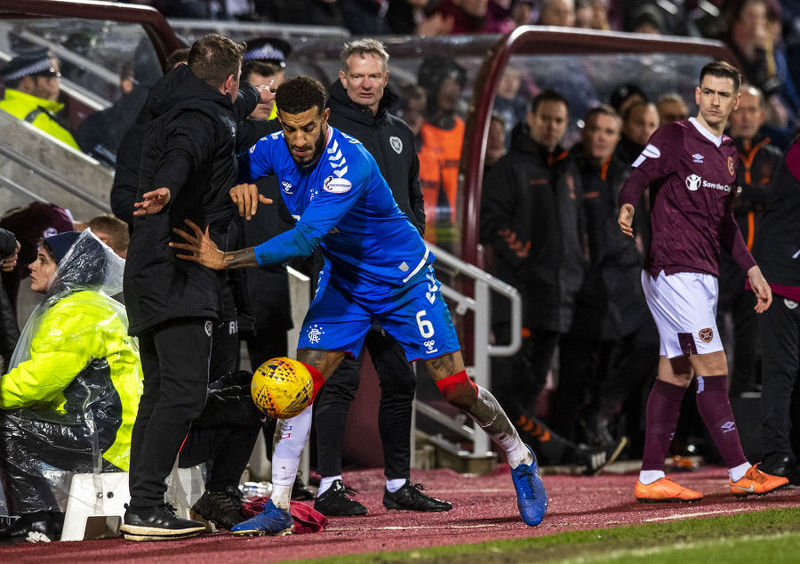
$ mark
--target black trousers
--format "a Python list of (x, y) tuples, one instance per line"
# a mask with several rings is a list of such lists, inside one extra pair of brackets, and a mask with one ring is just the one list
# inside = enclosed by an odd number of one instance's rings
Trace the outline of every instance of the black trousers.
[(199, 417), (205, 405), (209, 376), (209, 364), (212, 322), (199, 319), (176, 319), (164, 323), (138, 336), (144, 381), (144, 389), (132, 434), (130, 480), (131, 506), (137, 508), (147, 508), (163, 503), (166, 488), (165, 479), (171, 471), (181, 446), (189, 431), (191, 422)]
[(221, 491), (230, 486), (237, 487), (249, 458), (262, 425), (262, 416), (251, 399), (250, 391), (251, 373), (243, 370), (238, 372), (225, 374), (210, 385), (205, 407), (200, 417), (192, 422), (189, 434), (180, 451), (179, 467), (189, 467), (208, 461), (210, 470), (206, 484), (206, 488), (213, 491)]
[(288, 342), (287, 329), (279, 327), (274, 329), (270, 328), (259, 329), (255, 332), (242, 333), (242, 336), (246, 341), (252, 371), (254, 371), (262, 364), (268, 360), (278, 357), (287, 355), (288, 351)]
[[(536, 402), (546, 383), (547, 375), (552, 366), (556, 349), (560, 338), (560, 333), (549, 331), (534, 330), (530, 337), (523, 338), (520, 352), (510, 357), (493, 357), (492, 362), (492, 391), (506, 412), (512, 422), (516, 422), (521, 414), (532, 416), (535, 412)], [(498, 324), (493, 329), (497, 343), (510, 343), (510, 332), (508, 324)]]
[[(381, 330), (373, 329), (367, 333), (365, 344), (376, 368), (381, 389), (381, 397), (379, 409), (379, 429), (384, 453), (385, 475), (387, 479), (408, 479), (410, 475), (410, 440), (412, 407), (416, 386), (416, 378), (401, 346), (390, 336)], [(342, 450), (347, 412), (358, 388), (360, 372), (360, 361), (346, 358), (324, 385), (314, 402), (314, 411), (317, 452), (317, 470), (322, 477), (340, 475), (342, 470)]]
[(763, 459), (766, 465), (772, 465), (787, 456), (797, 458), (800, 454), (800, 394), (797, 383), (800, 372), (800, 305), (775, 294), (771, 307), (759, 317), (759, 324), (762, 353), (762, 420), (761, 429), (762, 435)]
[[(736, 279), (737, 284), (725, 283), (731, 287), (723, 289), (721, 279), (720, 284), (721, 288), (717, 324), (722, 334), (724, 345), (733, 345), (733, 358), (729, 392), (731, 396), (737, 396), (744, 392), (755, 390), (758, 383), (759, 355), (759, 332), (758, 315), (754, 310), (756, 303), (755, 295), (744, 287), (745, 276), (736, 266), (738, 275)], [(725, 327), (724, 317), (727, 312), (731, 314), (733, 329), (733, 335), (724, 335)]]
[(559, 344), (560, 371), (558, 384), (553, 401), (555, 408), (551, 421), (554, 429), (569, 440), (584, 440), (579, 435), (580, 421), (594, 413), (608, 420), (618, 414), (626, 400), (644, 386), (651, 385), (658, 363), (658, 343), (656, 334), (654, 339), (643, 338), (644, 329), (619, 340), (603, 340), (587, 339), (569, 335), (562, 337)]

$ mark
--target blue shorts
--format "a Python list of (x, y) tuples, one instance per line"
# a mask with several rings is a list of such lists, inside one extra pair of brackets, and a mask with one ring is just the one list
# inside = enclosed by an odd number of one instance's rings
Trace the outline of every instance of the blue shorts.
[(312, 349), (332, 351), (344, 351), (355, 357), (359, 356), (367, 332), (375, 322), (401, 344), (409, 361), (435, 358), (461, 350), (448, 308), (440, 292), (440, 284), (436, 278), (432, 266), (430, 265), (389, 299), (372, 301), (344, 288), (325, 268), (320, 276), (317, 292), (309, 308), (300, 333), (298, 349)]

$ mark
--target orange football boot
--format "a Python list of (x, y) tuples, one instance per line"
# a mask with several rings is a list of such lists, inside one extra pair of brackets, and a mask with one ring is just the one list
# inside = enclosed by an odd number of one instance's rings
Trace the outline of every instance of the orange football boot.
[(691, 502), (703, 499), (702, 493), (686, 488), (676, 483), (670, 478), (666, 476), (650, 484), (644, 484), (637, 480), (635, 487), (635, 496), (638, 502)]
[(758, 463), (750, 468), (740, 480), (734, 482), (729, 479), (730, 490), (733, 495), (737, 497), (745, 497), (749, 495), (764, 495), (787, 484), (789, 480), (785, 477), (771, 475), (757, 469)]

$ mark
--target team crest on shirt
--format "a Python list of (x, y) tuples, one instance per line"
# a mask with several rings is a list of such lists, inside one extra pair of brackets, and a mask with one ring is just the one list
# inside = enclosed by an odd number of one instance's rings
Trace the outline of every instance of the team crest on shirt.
[(335, 178), (330, 176), (325, 179), (323, 186), (323, 190), (332, 193), (339, 194), (346, 193), (351, 190), (352, 185), (350, 181), (345, 178)]
[(389, 142), (391, 147), (396, 153), (401, 154), (403, 147), (402, 141), (399, 137), (395, 136), (389, 136)]
[(714, 333), (712, 328), (705, 328), (698, 331), (698, 336), (704, 343), (708, 343), (712, 341)]
[(732, 156), (729, 156), (727, 161), (728, 169), (728, 170), (731, 176), (735, 175), (735, 164)]

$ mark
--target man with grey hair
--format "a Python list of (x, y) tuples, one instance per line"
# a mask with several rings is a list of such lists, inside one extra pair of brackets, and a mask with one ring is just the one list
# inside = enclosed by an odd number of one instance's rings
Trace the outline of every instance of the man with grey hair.
[[(360, 39), (345, 44), (340, 55), (342, 65), (338, 81), (331, 85), (328, 103), (331, 111), (329, 124), (360, 141), (375, 159), (394, 196), (399, 207), (422, 235), (425, 226), (424, 205), (418, 177), (419, 166), (411, 130), (402, 120), (387, 112), (398, 97), (387, 88), (389, 55), (382, 43), (374, 39)], [(416, 384), (415, 375), (399, 344), (380, 327), (376, 326), (367, 335), (365, 343), (378, 373), (381, 390), (379, 429), (383, 447), (386, 481), (383, 503), (386, 508), (422, 511), (448, 511), (452, 504), (428, 496), (410, 482), (410, 443), (412, 405)], [(368, 510), (357, 501), (349, 498), (355, 491), (343, 485), (341, 465), (342, 448), (347, 413), (359, 384), (360, 360), (345, 358), (315, 399), (315, 411), (318, 469), (322, 479), (314, 508), (327, 516), (364, 515)]]

